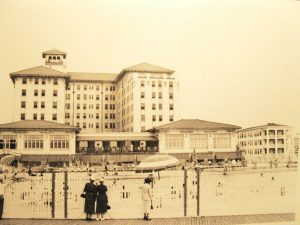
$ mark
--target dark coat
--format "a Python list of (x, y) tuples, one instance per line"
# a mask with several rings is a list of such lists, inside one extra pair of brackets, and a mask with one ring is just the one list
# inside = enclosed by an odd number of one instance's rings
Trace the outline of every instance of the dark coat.
[(86, 183), (84, 190), (84, 191), (86, 194), (85, 200), (84, 211), (86, 213), (91, 214), (95, 213), (95, 204), (97, 193), (97, 186), (95, 184), (91, 183)]
[(107, 206), (108, 200), (106, 192), (107, 192), (107, 186), (103, 184), (101, 184), (97, 186), (97, 200), (96, 213), (106, 213), (107, 211)]

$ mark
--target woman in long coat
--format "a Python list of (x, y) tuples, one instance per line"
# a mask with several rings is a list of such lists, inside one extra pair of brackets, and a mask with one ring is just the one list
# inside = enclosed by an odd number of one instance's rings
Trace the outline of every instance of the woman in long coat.
[(99, 216), (101, 221), (104, 220), (104, 215), (107, 211), (108, 200), (106, 192), (107, 192), (107, 187), (108, 186), (104, 185), (104, 179), (102, 178), (100, 179), (100, 183), (97, 187), (97, 202), (96, 206), (97, 220), (99, 220)]
[(86, 214), (86, 220), (88, 221), (92, 220), (92, 216), (95, 212), (95, 204), (97, 193), (97, 186), (94, 184), (95, 180), (95, 179), (92, 175), (90, 178), (90, 182), (86, 184), (83, 192), (84, 192), (86, 196), (85, 199), (84, 211)]

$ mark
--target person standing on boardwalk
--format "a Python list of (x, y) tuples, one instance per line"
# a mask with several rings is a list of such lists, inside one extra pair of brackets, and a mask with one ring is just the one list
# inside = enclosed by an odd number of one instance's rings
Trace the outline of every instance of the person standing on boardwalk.
[(144, 180), (144, 184), (140, 186), (141, 193), (143, 202), (144, 216), (143, 220), (152, 220), (149, 217), (149, 210), (151, 205), (152, 199), (152, 197), (150, 191), (151, 185), (150, 187), (151, 181), (152, 180), (148, 177)]
[(8, 184), (6, 184), (5, 185), (4, 180), (1, 176), (0, 181), (0, 220), (2, 220), (3, 211), (4, 207), (4, 193), (6, 188)]
[(97, 202), (96, 207), (97, 219), (96, 219), (98, 222), (99, 218), (102, 222), (104, 220), (104, 216), (108, 209), (108, 200), (106, 192), (107, 192), (107, 187), (108, 186), (104, 185), (104, 178), (100, 178), (100, 183), (97, 187)]
[(92, 216), (95, 212), (95, 204), (97, 193), (97, 186), (94, 184), (95, 180), (95, 179), (92, 175), (90, 178), (90, 182), (85, 184), (84, 190), (83, 191), (85, 194), (85, 200), (84, 211), (86, 214), (86, 219), (87, 221), (91, 221), (92, 220)]

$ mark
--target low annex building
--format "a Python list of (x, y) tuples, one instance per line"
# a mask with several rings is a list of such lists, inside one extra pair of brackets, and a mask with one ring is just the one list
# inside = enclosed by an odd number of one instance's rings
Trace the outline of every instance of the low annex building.
[(68, 125), (41, 120), (23, 120), (25, 121), (14, 122), (0, 125), (0, 150), (2, 154), (10, 154), (18, 156), (21, 162), (37, 162), (44, 161), (53, 162), (69, 162), (69, 156), (75, 154), (76, 133), (80, 132), (80, 128)]
[(155, 133), (159, 140), (159, 152), (162, 153), (172, 154), (181, 153), (194, 153), (200, 157), (198, 160), (205, 158), (217, 159), (218, 155), (223, 158), (229, 155), (230, 158), (235, 158), (234, 154), (229, 153), (235, 153), (237, 149), (237, 135), (236, 131), (242, 127), (238, 126), (195, 119), (183, 119), (171, 123), (156, 127), (150, 131)]

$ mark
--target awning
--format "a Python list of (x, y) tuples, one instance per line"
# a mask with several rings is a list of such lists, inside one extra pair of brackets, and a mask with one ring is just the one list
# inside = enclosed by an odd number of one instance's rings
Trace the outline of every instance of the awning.
[(184, 160), (182, 159), (186, 160), (190, 160), (190, 153), (171, 153), (173, 154), (168, 154), (174, 156), (175, 157), (179, 160)]
[(47, 162), (69, 162), (70, 157), (68, 156), (70, 155), (49, 155), (48, 158)]
[(86, 141), (81, 141), (79, 142), (79, 146), (80, 148), (84, 147), (88, 147), (88, 142)]
[(135, 162), (136, 160), (136, 155), (134, 154), (130, 154), (126, 155), (105, 155), (105, 161), (108, 162)]
[(20, 161), (27, 162), (37, 162), (46, 161), (48, 157), (48, 155), (23, 155), (22, 154), (21, 159)]
[(77, 136), (77, 140), (81, 142), (82, 141), (158, 141), (155, 137), (147, 136)]
[(207, 160), (213, 159), (213, 154), (209, 153), (197, 153), (193, 154), (194, 158), (192, 159), (196, 160), (200, 160), (209, 159)]
[(237, 152), (218, 152), (214, 153), (216, 154), (216, 159), (223, 159), (223, 160), (227, 158), (230, 159), (237, 159), (241, 158), (241, 155), (237, 154)]

